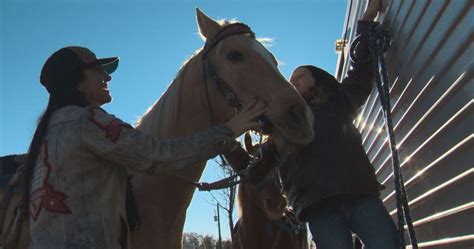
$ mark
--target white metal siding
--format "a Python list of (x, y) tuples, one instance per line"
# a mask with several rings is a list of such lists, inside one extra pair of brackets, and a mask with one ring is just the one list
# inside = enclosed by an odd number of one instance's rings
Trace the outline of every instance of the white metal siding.
[[(392, 35), (392, 47), (385, 55), (389, 77), (392, 112), (402, 168), (420, 248), (474, 248), (474, 148), (473, 129), (474, 125), (473, 40), (474, 13), (472, 0), (425, 0), (409, 1), (393, 0), (387, 3), (388, 11), (382, 21)], [(389, 148), (376, 86), (361, 110), (361, 115), (355, 122), (362, 135), (364, 147), (375, 168), (379, 181), (387, 187), (380, 196), (394, 218), (396, 208)], [(363, 12), (367, 2), (353, 0), (352, 6), (349, 0), (347, 18), (349, 33), (347, 37), (350, 43), (354, 38), (355, 22)], [(336, 71), (336, 76), (345, 75), (348, 69), (348, 60), (341, 53)]]

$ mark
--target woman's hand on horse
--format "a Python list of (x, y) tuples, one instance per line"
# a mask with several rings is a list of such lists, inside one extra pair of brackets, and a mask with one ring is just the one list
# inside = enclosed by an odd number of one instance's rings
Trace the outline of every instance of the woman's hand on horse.
[(367, 8), (362, 17), (362, 20), (367, 21), (373, 21), (377, 15), (378, 14), (382, 12), (382, 10), (383, 0), (370, 0)]
[(254, 99), (246, 104), (238, 114), (225, 124), (233, 131), (233, 134), (237, 137), (244, 133), (246, 131), (251, 130), (255, 130), (260, 129), (264, 124), (257, 119), (268, 110), (268, 106), (263, 100)]

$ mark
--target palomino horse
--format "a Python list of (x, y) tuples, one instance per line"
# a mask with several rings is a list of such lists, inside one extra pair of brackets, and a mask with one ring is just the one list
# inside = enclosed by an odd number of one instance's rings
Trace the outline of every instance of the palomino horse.
[[(139, 121), (137, 128), (160, 139), (170, 139), (185, 136), (204, 129), (212, 125), (226, 122), (234, 115), (238, 105), (228, 104), (234, 102), (245, 103), (256, 97), (266, 100), (270, 108), (266, 115), (273, 128), (266, 131), (280, 144), (305, 144), (310, 142), (314, 136), (312, 128), (313, 116), (302, 98), (279, 71), (277, 62), (273, 56), (260, 42), (255, 39), (253, 34), (246, 26), (238, 24), (218, 23), (197, 10), (197, 20), (201, 36), (207, 41), (204, 48), (187, 61), (167, 90)], [(133, 248), (142, 248), (174, 249), (182, 247), (182, 234), (187, 210), (193, 195), (195, 188), (179, 178), (172, 175), (158, 177), (132, 172), (134, 176), (133, 180), (135, 196), (142, 221), (139, 229), (131, 234)], [(199, 179), (205, 166), (204, 162), (177, 173), (182, 177), (195, 181)], [(235, 93), (229, 95), (229, 91)]]
[[(273, 175), (267, 180), (265, 176), (270, 172), (274, 172), (273, 165), (277, 164), (276, 159), (270, 151), (267, 150), (259, 162), (252, 178), (255, 183), (241, 182), (238, 191), (239, 219), (233, 231), (232, 249), (308, 249), (306, 227), (298, 227), (291, 219), (287, 210), (287, 203), (285, 197), (282, 195), (278, 175)], [(233, 154), (226, 157), (234, 169), (241, 170), (246, 167), (247, 163), (243, 160), (233, 160)], [(250, 137), (246, 135), (245, 144), (246, 150), (253, 154), (254, 146), (252, 145)]]
[[(257, 97), (266, 101), (270, 107), (265, 116), (270, 128), (265, 130), (281, 146), (288, 144), (296, 145), (309, 143), (314, 136), (312, 127), (313, 115), (302, 98), (278, 70), (275, 58), (261, 43), (256, 40), (252, 31), (243, 24), (218, 23), (197, 10), (197, 20), (201, 36), (206, 40), (205, 48), (193, 56), (181, 69), (174, 81), (160, 98), (139, 121), (137, 128), (142, 131), (160, 139), (171, 139), (186, 136), (215, 124), (225, 123), (234, 115), (239, 106)], [(182, 235), (186, 212), (195, 189), (195, 187), (180, 179), (181, 176), (193, 181), (199, 180), (205, 166), (205, 162), (191, 166), (187, 169), (177, 173), (180, 177), (173, 175), (155, 177), (132, 171), (135, 197), (141, 218), (140, 228), (131, 234), (133, 248), (178, 249), (182, 247)], [(12, 220), (12, 204), (5, 220)], [(21, 235), (28, 237), (28, 232)]]

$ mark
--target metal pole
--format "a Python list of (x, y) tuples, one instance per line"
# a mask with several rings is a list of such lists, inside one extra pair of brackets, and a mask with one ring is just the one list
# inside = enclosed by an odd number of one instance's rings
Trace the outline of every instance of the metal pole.
[(221, 233), (220, 220), (220, 216), (219, 209), (220, 205), (221, 204), (217, 203), (217, 218), (218, 228), (219, 244), (219, 249), (222, 249), (222, 242)]

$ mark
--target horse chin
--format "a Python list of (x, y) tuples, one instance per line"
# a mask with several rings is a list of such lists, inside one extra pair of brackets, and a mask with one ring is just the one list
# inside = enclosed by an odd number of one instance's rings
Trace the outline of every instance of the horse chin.
[(283, 148), (283, 147), (294, 148), (306, 145), (310, 143), (313, 140), (314, 136), (314, 131), (311, 129), (307, 132), (304, 134), (300, 132), (298, 136), (294, 136), (296, 135), (288, 131), (291, 129), (283, 127), (281, 128), (278, 126), (274, 126), (271, 133), (269, 134), (272, 138), (272, 140), (276, 143), (278, 147)]
[(294, 135), (287, 133), (289, 132), (280, 132), (282, 137), (289, 145), (294, 146), (299, 146), (308, 144), (312, 141), (314, 137), (314, 133), (312, 129), (307, 133), (307, 134), (299, 136), (292, 136)]
[(289, 143), (284, 139), (283, 139), (279, 136), (275, 136), (277, 137), (272, 137), (272, 140), (276, 146), (278, 153), (281, 157), (285, 155), (289, 155), (294, 153), (298, 149), (304, 145), (300, 145)]

